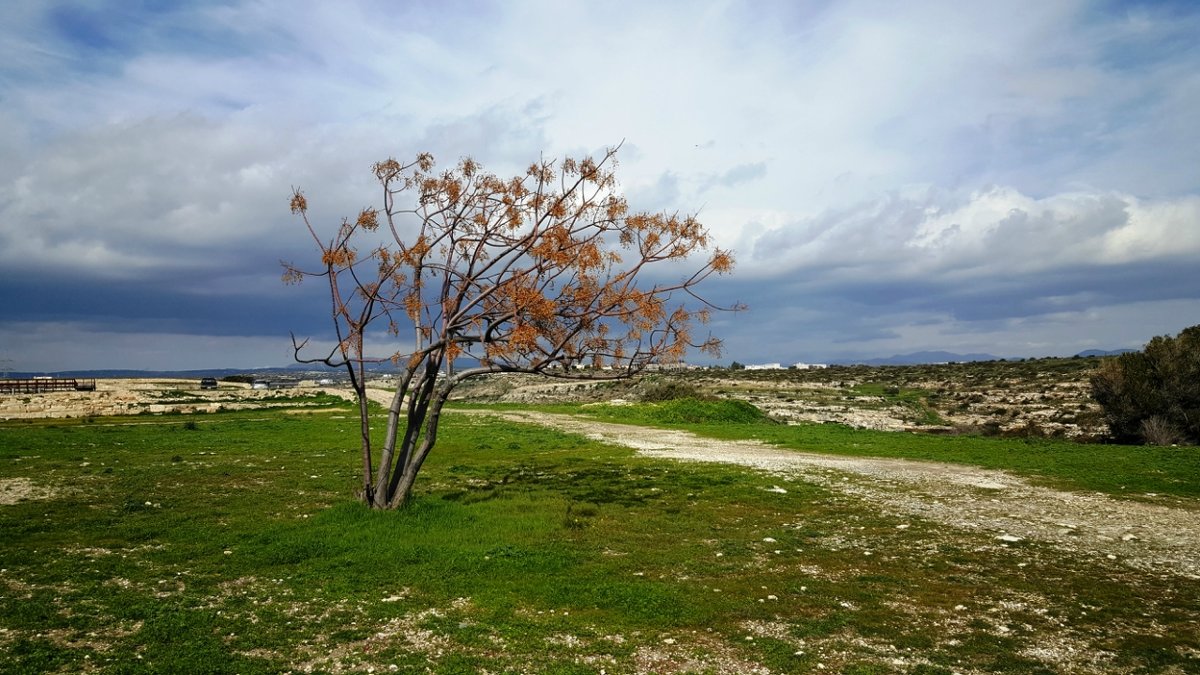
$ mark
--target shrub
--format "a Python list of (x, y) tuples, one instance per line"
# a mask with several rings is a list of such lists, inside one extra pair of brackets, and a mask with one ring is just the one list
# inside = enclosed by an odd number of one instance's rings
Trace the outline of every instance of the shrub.
[(739, 424), (770, 423), (771, 421), (760, 409), (745, 401), (730, 399), (712, 399), (700, 400), (692, 398), (682, 398), (652, 404), (615, 407), (605, 406), (595, 409), (600, 415), (626, 422), (671, 425), (688, 424)]
[(252, 384), (256, 378), (256, 376), (245, 374), (235, 374), (233, 375), (229, 375), (221, 378), (222, 382), (239, 383)]
[(1046, 429), (1041, 426), (1036, 420), (1029, 419), (1022, 425), (1000, 432), (1001, 436), (1012, 438), (1046, 438), (1049, 434)]
[(1185, 442), (1185, 438), (1172, 423), (1160, 416), (1153, 416), (1143, 421), (1140, 429), (1142, 437), (1146, 444), (1157, 446), (1172, 446)]
[(660, 421), (666, 423), (753, 423), (766, 421), (766, 417), (762, 411), (750, 403), (739, 400), (716, 400), (676, 399), (662, 404), (655, 409), (655, 416)]
[(1155, 442), (1176, 433), (1182, 440), (1193, 444), (1200, 443), (1200, 325), (1185, 329), (1175, 338), (1163, 336), (1153, 338), (1141, 352), (1126, 353), (1114, 359), (1107, 359), (1090, 379), (1093, 398), (1102, 408), (1111, 433), (1119, 442)]
[(690, 398), (701, 400), (708, 398), (701, 394), (698, 387), (694, 384), (675, 381), (650, 383), (644, 390), (640, 399), (645, 402), (659, 402)]
[(979, 428), (981, 435), (989, 437), (999, 436), (1002, 432), (1002, 427), (999, 421), (990, 420), (981, 424)]

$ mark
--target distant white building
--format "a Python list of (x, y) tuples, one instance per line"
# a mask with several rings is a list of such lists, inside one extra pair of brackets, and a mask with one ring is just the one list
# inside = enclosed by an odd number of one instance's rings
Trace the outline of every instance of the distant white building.
[(646, 366), (646, 371), (664, 371), (687, 370), (699, 370), (700, 366), (681, 361), (672, 363), (651, 363)]
[(782, 369), (784, 368), (781, 363), (768, 363), (764, 364), (748, 364), (745, 366), (745, 370), (771, 370)]
[(799, 370), (816, 369), (823, 369), (828, 367), (828, 364), (816, 364), (800, 363), (796, 363), (791, 367)]

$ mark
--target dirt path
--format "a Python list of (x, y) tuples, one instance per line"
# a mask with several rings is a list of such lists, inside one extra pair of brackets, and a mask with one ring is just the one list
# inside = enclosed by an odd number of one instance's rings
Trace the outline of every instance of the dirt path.
[(891, 512), (921, 517), (958, 528), (978, 531), (1006, 542), (1033, 540), (1088, 557), (1114, 559), (1143, 570), (1200, 579), (1200, 511), (1116, 499), (1095, 493), (1065, 492), (1037, 486), (1005, 472), (960, 465), (894, 459), (838, 457), (788, 450), (753, 441), (724, 441), (705, 438), (686, 432), (608, 423), (568, 415), (526, 411), (469, 411), (519, 422), (535, 423), (598, 440), (635, 448), (642, 455), (680, 460), (738, 464), (790, 476), (871, 501)]

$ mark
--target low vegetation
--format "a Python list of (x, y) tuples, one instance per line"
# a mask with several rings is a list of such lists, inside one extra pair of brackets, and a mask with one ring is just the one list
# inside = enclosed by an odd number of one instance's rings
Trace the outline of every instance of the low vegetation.
[(663, 425), (717, 424), (754, 424), (761, 423), (774, 424), (758, 409), (745, 401), (731, 400), (683, 398), (648, 404), (591, 405), (580, 409), (594, 416), (612, 421), (636, 424)]
[[(275, 409), (188, 417), (108, 418), (0, 425), (0, 532), (0, 670), (7, 672), (152, 672), (715, 673), (1192, 672), (1200, 665), (1200, 581), (1075, 555), (1033, 542), (1007, 543), (987, 534), (881, 512), (875, 505), (814, 485), (739, 468), (654, 461), (588, 439), (474, 415), (449, 414), (414, 501), (402, 512), (374, 511), (354, 501), (357, 414), (347, 403), (332, 403), (302, 416)], [(1051, 476), (1072, 447), (1103, 453), (1115, 448), (1038, 441), (882, 434), (831, 425), (790, 427), (765, 421), (743, 403), (669, 399), (660, 403), (579, 408), (647, 423), (684, 426), (718, 437), (752, 434), (790, 447), (981, 461)], [(1195, 480), (1195, 463), (1168, 467), (1152, 459), (1104, 466), (1125, 481), (1166, 469)]]
[(1093, 396), (1101, 406), (1110, 431), (1119, 440), (1125, 442), (1141, 442), (1153, 445), (1175, 445), (1185, 443), (1200, 444), (1200, 325), (1185, 329), (1177, 337), (1157, 336), (1142, 351), (1129, 353), (1107, 361), (1090, 378)]
[(699, 402), (686, 399), (657, 404), (559, 406), (553, 409), (587, 415), (610, 421), (683, 429), (716, 439), (753, 439), (796, 450), (841, 456), (898, 458), (956, 463), (1008, 471), (1057, 488), (1100, 492), (1115, 496), (1139, 498), (1166, 496), (1200, 498), (1200, 451), (1194, 447), (1150, 447), (1086, 444), (1060, 439), (1037, 437), (995, 437), (975, 435), (940, 435), (900, 433), (854, 428), (836, 424), (779, 424), (742, 401)]
[(823, 369), (740, 370), (716, 369), (667, 371), (626, 382), (565, 383), (512, 375), (487, 378), (459, 389), (459, 398), (466, 401), (551, 404), (565, 401), (602, 402), (616, 398), (649, 402), (688, 397), (700, 399), (718, 398), (744, 400), (779, 422), (829, 422), (870, 429), (999, 436), (1068, 438), (1085, 442), (1107, 441), (1107, 429), (1101, 407), (1092, 399), (1088, 378), (1103, 361), (1097, 358), (1049, 358), (1039, 359), (905, 366), (836, 366)]

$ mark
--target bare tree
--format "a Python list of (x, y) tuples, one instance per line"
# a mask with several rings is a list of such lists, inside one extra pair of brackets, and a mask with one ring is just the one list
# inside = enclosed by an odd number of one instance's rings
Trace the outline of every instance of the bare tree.
[[(290, 209), (302, 218), (321, 254), (321, 268), (309, 272), (285, 262), (284, 280), (292, 284), (316, 276), (328, 283), (337, 346), (318, 358), (302, 357), (307, 341), (292, 340), (297, 361), (346, 368), (356, 393), (361, 421), (362, 500), (376, 508), (393, 508), (406, 504), (421, 466), (435, 444), (443, 406), (454, 386), (471, 377), (498, 372), (540, 373), (563, 378), (629, 377), (652, 363), (679, 361), (689, 347), (719, 355), (719, 339), (693, 339), (694, 325), (705, 323), (715, 306), (696, 293), (696, 286), (713, 274), (728, 274), (734, 265), (730, 252), (711, 247), (707, 230), (692, 216), (632, 212), (616, 188), (614, 147), (597, 160), (537, 161), (522, 174), (506, 180), (485, 172), (469, 157), (452, 169), (437, 174), (432, 156), (422, 153), (407, 165), (390, 158), (371, 167), (382, 188), (382, 208), (364, 208), (353, 221), (346, 218), (327, 241), (309, 220), (306, 195), (294, 189)], [(402, 368), (388, 411), (386, 433), (376, 455), (372, 445), (366, 389), (367, 366), (389, 360)], [(700, 253), (705, 260), (682, 274), (676, 262)], [(647, 282), (648, 270), (655, 264), (673, 280)], [(387, 355), (367, 351), (368, 338), (387, 344)], [(459, 358), (470, 363), (462, 369), (452, 367)], [(413, 341), (399, 337), (411, 329)]]

